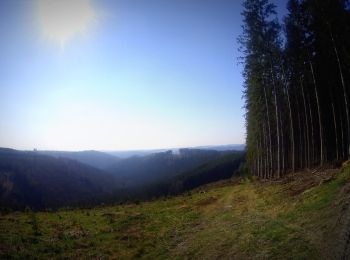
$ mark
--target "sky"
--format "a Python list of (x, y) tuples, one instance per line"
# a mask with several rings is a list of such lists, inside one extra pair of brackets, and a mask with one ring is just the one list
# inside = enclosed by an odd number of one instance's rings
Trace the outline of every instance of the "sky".
[[(0, 7), (0, 146), (18, 149), (67, 150), (120, 150), (189, 147), (207, 145), (240, 144), (245, 143), (245, 132), (242, 67), (239, 60), (237, 37), (241, 34), (241, 22), (242, 1), (226, 0), (56, 0), (2, 0)], [(274, 1), (282, 8), (284, 1)]]

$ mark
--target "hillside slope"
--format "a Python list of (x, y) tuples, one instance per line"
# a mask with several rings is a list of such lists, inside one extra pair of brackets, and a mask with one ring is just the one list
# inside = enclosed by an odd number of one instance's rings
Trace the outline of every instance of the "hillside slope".
[(115, 197), (119, 198), (122, 202), (129, 201), (148, 200), (165, 196), (172, 196), (180, 194), (206, 184), (221, 180), (228, 179), (233, 176), (237, 176), (239, 173), (239, 168), (244, 160), (245, 156), (245, 153), (238, 151), (232, 151), (230, 152), (226, 152), (220, 155), (216, 158), (205, 163), (193, 169), (185, 171), (164, 180), (164, 178), (160, 178), (159, 180), (149, 184), (146, 184), (127, 189), (121, 189), (115, 193)]
[[(221, 152), (213, 150), (187, 149), (179, 149), (179, 153), (175, 154), (170, 149), (169, 151), (156, 153), (140, 157), (140, 156), (131, 157), (126, 159), (120, 160), (113, 165), (106, 169), (108, 171), (116, 176), (123, 178), (125, 181), (125, 186), (130, 187), (138, 187), (162, 181), (166, 181), (171, 179), (182, 172), (191, 170), (203, 164), (214, 160), (227, 153), (232, 153), (232, 151), (227, 151)], [(243, 152), (235, 152), (239, 154)]]
[(174, 178), (171, 181), (169, 189), (170, 193), (174, 194), (179, 193), (213, 182), (230, 178), (235, 174), (244, 160), (245, 156), (245, 153), (238, 151), (232, 151), (232, 152), (224, 154), (217, 158), (199, 166), (195, 168), (178, 175)]
[(346, 257), (349, 218), (350, 166), (342, 170), (321, 170), (294, 174), (275, 182), (261, 182), (248, 179), (234, 179), (201, 188), (185, 195), (145, 203), (67, 211), (32, 213), (33, 212), (3, 214), (0, 218), (0, 258), (18, 257), (23, 258), (115, 258), (122, 259), (140, 257), (151, 259), (167, 258), (174, 259), (192, 258), (199, 259), (330, 259)]
[[(93, 151), (79, 152), (44, 152), (22, 151), (4, 148), (0, 148), (0, 208), (23, 209), (27, 207), (34, 209), (57, 208), (78, 205), (97, 205), (101, 203), (116, 203), (128, 201), (145, 200), (153, 198), (182, 192), (206, 183), (230, 177), (236, 171), (244, 157), (244, 152), (224, 152), (193, 150), (184, 150), (181, 154), (159, 153), (143, 157), (136, 157), (125, 159), (112, 158), (112, 162), (120, 161), (121, 170), (113, 173), (93, 167), (82, 162), (91, 159), (91, 164), (96, 164), (96, 167), (101, 166), (105, 163), (109, 164), (112, 156)], [(200, 167), (193, 172), (191, 168), (203, 163)], [(177, 184), (176, 189), (172, 188), (173, 183)], [(181, 174), (180, 179), (177, 174)], [(187, 172), (183, 173), (184, 168)]]
[(66, 151), (37, 151), (37, 153), (41, 153), (40, 154), (52, 156), (56, 158), (67, 158), (73, 160), (75, 160), (81, 163), (86, 164), (95, 168), (102, 170), (104, 170), (114, 164), (120, 160), (118, 157), (111, 155), (107, 153), (91, 150), (89, 151), (70, 152)]
[(0, 207), (6, 207), (22, 209), (27, 206), (36, 209), (42, 209), (48, 207), (59, 207), (72, 205), (83, 202), (94, 201), (100, 196), (104, 196), (113, 192), (121, 184), (115, 177), (107, 173), (92, 167), (67, 158), (57, 158), (32, 152), (26, 152), (10, 149), (0, 148)]

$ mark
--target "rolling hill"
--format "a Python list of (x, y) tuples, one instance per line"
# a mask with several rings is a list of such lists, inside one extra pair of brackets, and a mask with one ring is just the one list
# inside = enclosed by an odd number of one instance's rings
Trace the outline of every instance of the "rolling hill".
[(170, 149), (169, 151), (156, 153), (144, 156), (136, 156), (120, 160), (110, 167), (106, 169), (108, 171), (119, 177), (122, 177), (125, 181), (126, 187), (133, 187), (142, 185), (142, 186), (157, 182), (169, 180), (181, 173), (195, 168), (203, 164), (216, 159), (222, 155), (230, 151), (221, 152), (213, 150), (187, 149), (180, 149), (178, 153), (173, 153)]
[[(116, 203), (129, 201), (142, 200), (179, 193), (206, 183), (231, 176), (238, 167), (245, 155), (241, 152), (222, 152), (206, 150), (182, 149), (178, 154), (174, 154), (170, 151), (148, 155), (142, 157), (138, 156), (125, 159), (119, 159), (107, 154), (93, 151), (79, 152), (48, 152), (22, 151), (0, 148), (0, 207), (6, 208), (21, 209), (28, 207), (34, 209), (57, 208), (71, 206), (90, 206), (102, 203)], [(183, 187), (179, 189), (179, 182), (184, 183)], [(176, 190), (173, 186), (173, 182), (177, 184)], [(212, 169), (219, 167), (220, 172)], [(193, 172), (191, 170), (201, 167)], [(229, 160), (221, 160), (225, 157)]]
[(56, 158), (60, 158), (61, 157), (70, 159), (89, 165), (98, 169), (104, 170), (114, 164), (120, 160), (118, 157), (111, 155), (107, 153), (91, 150), (89, 151), (70, 152), (66, 151), (36, 151), (41, 154), (52, 156)]
[(221, 153), (214, 159), (205, 162), (194, 168), (171, 175), (166, 178), (156, 178), (151, 182), (146, 182), (141, 185), (135, 186), (126, 186), (125, 189), (120, 189), (114, 196), (120, 198), (123, 202), (128, 201), (148, 200), (166, 196), (171, 196), (179, 194), (209, 183), (230, 178), (240, 174), (240, 167), (245, 159), (245, 153), (237, 151), (231, 151), (229, 152)]
[(0, 206), (22, 209), (26, 206), (36, 209), (41, 209), (49, 207), (59, 207), (80, 204), (84, 202), (93, 201), (97, 200), (99, 196), (110, 194), (120, 185), (120, 181), (114, 176), (102, 171), (74, 160), (63, 158), (57, 158), (33, 152), (26, 152), (9, 149), (0, 149)]
[(237, 173), (238, 170), (245, 158), (245, 153), (237, 151), (232, 151), (234, 152), (225, 153), (217, 158), (188, 171), (182, 173), (178, 175), (170, 181), (169, 194), (176, 194), (193, 189), (200, 186), (213, 182), (230, 178)]

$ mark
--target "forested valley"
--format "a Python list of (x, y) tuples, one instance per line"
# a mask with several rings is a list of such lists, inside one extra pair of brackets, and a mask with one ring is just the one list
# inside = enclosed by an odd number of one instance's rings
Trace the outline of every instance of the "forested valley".
[(133, 156), (126, 158), (120, 158), (103, 152), (93, 151), (72, 152), (42, 151), (22, 151), (4, 148), (0, 148), (0, 210), (22, 210), (27, 209), (36, 210), (55, 209), (67, 207), (92, 207), (98, 205), (126, 203), (147, 200), (179, 194), (211, 182), (227, 179), (238, 174), (239, 168), (245, 157), (244, 151), (238, 151), (228, 150), (222, 151), (199, 149), (181, 149), (176, 153), (169, 151), (153, 153), (147, 155)]
[(277, 178), (300, 169), (337, 165), (342, 161), (349, 159), (350, 153), (349, 91), (350, 87), (350, 17), (349, 0), (289, 0), (287, 6), (288, 12), (281, 22), (273, 4), (266, 0), (245, 0), (243, 14), (244, 20), (243, 33), (239, 39), (243, 54), (245, 87), (247, 138), (247, 159), (250, 172), (264, 179)]

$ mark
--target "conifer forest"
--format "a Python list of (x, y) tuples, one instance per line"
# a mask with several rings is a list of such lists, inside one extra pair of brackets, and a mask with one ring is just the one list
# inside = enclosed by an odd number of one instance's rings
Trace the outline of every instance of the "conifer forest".
[(350, 55), (350, 9), (349, 0), (289, 0), (287, 5), (288, 11), (284, 17), (279, 16), (274, 5), (268, 0), (245, 0), (243, 16), (244, 21), (243, 33), (239, 39), (244, 65), (244, 90), (247, 132), (247, 159), (250, 171), (262, 179), (280, 178), (287, 173), (302, 169), (321, 167), (349, 159), (350, 153)]

